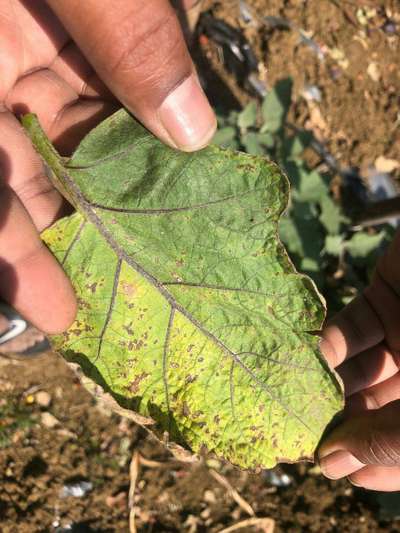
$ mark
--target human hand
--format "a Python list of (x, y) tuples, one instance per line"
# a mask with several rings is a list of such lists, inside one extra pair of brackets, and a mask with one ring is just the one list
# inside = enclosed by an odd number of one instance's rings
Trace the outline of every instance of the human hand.
[(323, 473), (332, 480), (347, 476), (353, 484), (372, 490), (389, 491), (400, 490), (400, 279), (400, 231), (386, 253), (379, 262), (371, 285), (332, 320), (324, 330), (321, 348), (330, 365), (335, 368), (343, 379), (346, 397), (345, 420), (328, 435), (319, 448), (318, 455)]
[[(49, 333), (59, 332), (67, 328), (73, 320), (76, 312), (75, 298), (70, 284), (62, 270), (40, 239), (38, 233), (50, 225), (65, 212), (63, 199), (47, 180), (43, 166), (15, 116), (29, 111), (37, 114), (44, 130), (62, 154), (68, 155), (89, 130), (118, 107), (118, 101), (123, 103), (133, 114), (164, 142), (188, 152), (206, 145), (215, 131), (215, 117), (199, 85), (175, 12), (167, 0), (85, 0), (53, 0), (32, 2), (28, 0), (0, 0), (0, 146), (0, 172), (3, 182), (0, 192), (1, 211), (0, 222), (0, 294), (37, 327)], [(182, 7), (190, 8), (197, 0), (182, 0)]]

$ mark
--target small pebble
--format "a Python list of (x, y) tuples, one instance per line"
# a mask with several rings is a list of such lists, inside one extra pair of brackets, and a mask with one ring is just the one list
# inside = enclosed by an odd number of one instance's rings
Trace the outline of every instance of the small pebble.
[(71, 497), (80, 498), (84, 496), (93, 489), (93, 484), (88, 481), (78, 481), (80, 482), (65, 484), (60, 491), (60, 497), (62, 498)]
[(57, 426), (60, 422), (59, 421), (55, 416), (48, 412), (43, 412), (41, 416), (41, 423), (48, 428), (53, 428)]
[(36, 403), (40, 406), (46, 408), (51, 404), (51, 397), (49, 393), (45, 391), (40, 391), (36, 393), (35, 398)]
[(391, 34), (395, 34), (397, 31), (396, 23), (390, 20), (388, 20), (383, 26), (382, 28), (385, 33)]
[(216, 502), (216, 497), (213, 491), (211, 490), (205, 490), (203, 496), (203, 501), (207, 503), (211, 503), (211, 504)]
[(306, 85), (302, 93), (303, 96), (306, 100), (320, 102), (322, 101), (322, 96), (321, 91), (318, 86), (314, 85)]
[(109, 507), (120, 507), (125, 506), (128, 498), (126, 492), (120, 492), (114, 496), (111, 495), (106, 497), (106, 505)]

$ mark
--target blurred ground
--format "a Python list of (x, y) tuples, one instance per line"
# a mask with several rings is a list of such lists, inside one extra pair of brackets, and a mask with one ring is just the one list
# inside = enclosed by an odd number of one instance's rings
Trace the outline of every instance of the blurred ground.
[[(262, 65), (265, 80), (269, 87), (273, 87), (277, 80), (290, 76), (294, 79), (296, 105), (293, 118), (297, 125), (311, 128), (327, 142), (332, 153), (347, 166), (358, 166), (364, 169), (373, 165), (378, 158), (382, 156), (400, 161), (400, 73), (399, 68), (400, 40), (400, 6), (396, 0), (348, 0), (344, 1), (328, 0), (247, 0), (245, 5), (250, 7), (251, 23), (245, 23), (238, 7), (240, 3), (236, 0), (215, 1), (207, 0), (205, 7), (212, 8), (213, 14), (235, 27), (242, 28)], [(233, 78), (225, 73), (211, 46), (205, 47), (212, 66), (224, 81), (241, 104), (249, 100), (249, 96), (238, 88)], [(292, 29), (271, 28), (265, 17), (282, 17), (292, 25)], [(302, 95), (309, 86), (318, 87), (322, 101), (310, 103)], [(222, 105), (220, 93), (214, 94), (211, 79), (209, 88), (216, 105)], [(303, 42), (300, 32), (312, 41)]]
[[(372, 533), (398, 531), (398, 524), (378, 520), (379, 511), (376, 503), (369, 503), (365, 492), (351, 487), (346, 481), (332, 482), (325, 479), (310, 465), (286, 466), (276, 472), (277, 478), (262, 474), (249, 474), (220, 464), (215, 460), (189, 465), (174, 461), (169, 452), (132, 422), (99, 409), (89, 394), (85, 391), (60, 357), (51, 353), (26, 361), (0, 359), (0, 481), (2, 489), (0, 496), (0, 530), (4, 533), (65, 532), (82, 533), (128, 532), (129, 463), (135, 449), (146, 459), (154, 461), (141, 466), (134, 499), (138, 532), (218, 532), (249, 517), (246, 507), (246, 501), (258, 517), (269, 517), (275, 520), (275, 533), (309, 532)], [(83, 482), (92, 484), (91, 490), (81, 497), (65, 496), (66, 488)], [(239, 504), (211, 472), (225, 476), (243, 499)], [(281, 487), (274, 486), (277, 480), (291, 484)], [(247, 527), (239, 531), (254, 532), (257, 528)]]
[[(152, 463), (142, 465), (136, 487), (135, 502), (138, 532), (218, 532), (249, 517), (248, 503), (258, 517), (272, 517), (275, 521), (275, 532), (347, 532), (356, 533), (394, 532), (400, 529), (399, 522), (384, 519), (376, 498), (344, 481), (335, 483), (324, 479), (315, 467), (303, 465), (283, 467), (290, 485), (277, 487), (270, 475), (243, 473), (215, 462), (188, 465), (172, 462), (169, 452), (133, 423), (101, 410), (84, 390), (62, 360), (52, 353), (23, 362), (0, 357), (0, 530), (5, 533), (63, 532), (128, 532), (129, 463), (135, 450)], [(271, 29), (262, 24), (245, 24), (239, 16), (237, 0), (217, 1), (207, 0), (205, 8), (244, 31), (263, 65), (263, 77), (271, 88), (278, 79), (290, 76), (294, 78), (296, 100), (291, 120), (300, 126), (309, 127), (328, 143), (329, 149), (346, 166), (358, 166), (363, 170), (392, 161), (391, 175), (398, 178), (400, 155), (399, 113), (400, 77), (399, 72), (400, 32), (400, 7), (398, 1), (248, 0), (259, 16), (279, 16), (289, 20), (296, 30)], [(202, 74), (214, 104), (227, 107), (244, 104), (250, 97), (223, 68), (223, 63), (211, 43), (203, 39), (201, 49), (212, 69)], [(63, 489), (83, 482), (91, 482), (91, 489), (82, 497), (63, 496)], [(244, 500), (236, 497), (213, 476), (210, 469), (226, 477)], [(311, 102), (301, 96), (309, 85), (319, 89), (322, 100)], [(317, 48), (300, 42), (299, 29), (317, 44)], [(248, 526), (237, 531), (255, 531), (255, 527)]]

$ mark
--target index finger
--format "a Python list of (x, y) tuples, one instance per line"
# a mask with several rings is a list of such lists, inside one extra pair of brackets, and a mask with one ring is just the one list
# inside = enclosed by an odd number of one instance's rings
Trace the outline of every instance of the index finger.
[(76, 303), (74, 293), (70, 283), (62, 269), (40, 239), (31, 219), (23, 206), (13, 191), (8, 187), (4, 185), (0, 189), (0, 202), (2, 206), (2, 211), (0, 219), (0, 293), (2, 297), (38, 328), (48, 333), (60, 333), (70, 326), (76, 314)]

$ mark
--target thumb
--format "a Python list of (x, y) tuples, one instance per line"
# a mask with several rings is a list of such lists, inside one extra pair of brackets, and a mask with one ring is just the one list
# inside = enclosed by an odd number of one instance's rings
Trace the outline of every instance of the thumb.
[(95, 70), (119, 100), (146, 126), (163, 141), (174, 147), (187, 151), (197, 150), (206, 145), (213, 136), (216, 126), (215, 116), (199, 84), (175, 11), (168, 0), (87, 0), (47, 0), (49, 4)]
[(358, 417), (348, 419), (334, 430), (322, 444), (318, 451), (318, 455), (322, 471), (328, 478), (337, 479), (349, 475), (368, 465), (376, 465), (389, 467), (400, 466), (400, 399), (386, 405), (380, 409), (367, 411)]

